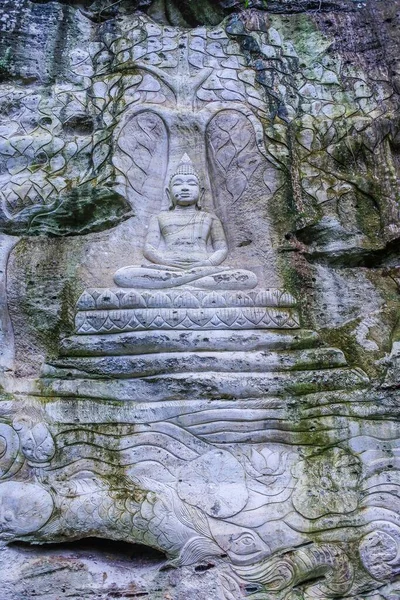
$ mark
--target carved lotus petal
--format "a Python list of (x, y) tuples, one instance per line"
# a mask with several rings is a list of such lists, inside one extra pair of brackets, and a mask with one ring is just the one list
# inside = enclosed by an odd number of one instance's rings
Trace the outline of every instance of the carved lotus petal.
[(86, 322), (83, 322), (80, 326), (76, 325), (76, 329), (77, 333), (83, 333), (81, 334), (91, 333), (96, 331), (91, 325)]
[(255, 325), (257, 325), (262, 322), (263, 319), (265, 315), (265, 309), (256, 307), (253, 308), (247, 309), (246, 310), (245, 315), (248, 320)]
[(274, 294), (275, 290), (261, 290), (257, 295), (255, 299), (255, 305), (260, 306), (273, 306), (277, 304), (277, 297), (275, 293)]
[(119, 308), (119, 300), (116, 294), (110, 290), (104, 290), (101, 294), (97, 299), (96, 303), (96, 307), (99, 309)]
[(80, 297), (78, 300), (77, 305), (77, 309), (85, 310), (89, 310), (97, 308), (96, 307), (95, 299), (93, 297), (89, 292), (90, 291), (85, 291)]
[(180, 328), (189, 329), (189, 330), (194, 328), (194, 325), (191, 319), (186, 315), (185, 319), (179, 324), (179, 326)]
[(211, 293), (206, 295), (203, 299), (202, 302), (202, 306), (205, 307), (225, 307), (227, 304), (225, 299), (223, 295), (215, 292), (211, 292)]
[(151, 326), (152, 323), (157, 314), (156, 314), (149, 310), (137, 310), (134, 314), (139, 324), (146, 328)]
[(240, 327), (244, 328), (249, 325), (249, 322), (247, 318), (242, 314), (240, 314), (237, 318), (235, 322), (235, 324), (239, 326)]
[(210, 319), (210, 324), (214, 325), (212, 326), (217, 328), (221, 327), (222, 323), (219, 316), (220, 315), (214, 314), (211, 320)]
[(107, 317), (102, 326), (102, 330), (109, 331), (110, 331), (116, 328), (120, 328), (119, 324), (116, 325), (113, 320), (108, 317)]
[(294, 297), (290, 294), (287, 292), (281, 292), (279, 298), (279, 302), (281, 306), (294, 306), (296, 305), (296, 301)]
[(138, 326), (139, 324), (137, 319), (135, 315), (131, 311), (130, 315), (130, 319), (128, 324), (126, 328), (128, 331), (131, 330), (135, 330)]
[(118, 310), (120, 311), (113, 311), (109, 313), (109, 318), (111, 322), (112, 322), (114, 327), (120, 328), (122, 329), (126, 327), (130, 320), (131, 316), (130, 312), (126, 311), (122, 311)]
[(162, 316), (167, 324), (171, 326), (172, 327), (176, 327), (182, 323), (186, 317), (186, 311), (181, 309), (173, 309), (169, 310), (163, 311)]
[(156, 292), (158, 293), (154, 293), (146, 295), (146, 300), (148, 308), (167, 308), (173, 306), (173, 302), (169, 295), (161, 292)]
[(174, 307), (182, 308), (180, 307), (189, 308), (199, 308), (200, 304), (198, 300), (195, 295), (188, 292), (184, 292), (174, 298), (174, 302), (173, 303)]
[(120, 301), (121, 307), (130, 308), (146, 308), (146, 304), (144, 299), (141, 294), (131, 289), (130, 291), (123, 295)]
[(199, 326), (203, 326), (207, 325), (213, 316), (213, 313), (206, 310), (202, 310), (201, 309), (197, 310), (189, 311), (188, 316), (193, 323)]
[(287, 320), (286, 323), (286, 327), (292, 328), (296, 328), (300, 327), (300, 322), (298, 316), (299, 315), (294, 314), (293, 315), (289, 315)]
[(226, 301), (229, 306), (238, 306), (242, 307), (247, 306), (254, 306), (254, 301), (250, 294), (242, 292), (233, 292), (227, 295)]
[(156, 328), (161, 328), (165, 323), (164, 319), (159, 315), (154, 319), (153, 324), (153, 326), (158, 327)]
[(289, 314), (280, 311), (270, 310), (269, 313), (271, 320), (279, 327), (284, 326), (286, 323), (288, 319)]
[(96, 331), (100, 330), (104, 325), (107, 319), (107, 313), (103, 314), (99, 312), (90, 312), (86, 313), (78, 313), (76, 317), (76, 325), (79, 330), (83, 328), (87, 330), (92, 329), (90, 330)]
[(233, 324), (236, 320), (238, 316), (238, 312), (237, 309), (231, 308), (226, 308), (218, 311), (218, 316), (221, 321), (225, 324), (229, 326), (233, 325)]

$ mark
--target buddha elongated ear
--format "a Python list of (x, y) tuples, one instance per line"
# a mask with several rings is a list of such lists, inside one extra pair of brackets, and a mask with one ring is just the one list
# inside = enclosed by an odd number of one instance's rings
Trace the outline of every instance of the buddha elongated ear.
[(170, 204), (169, 209), (170, 210), (174, 210), (175, 208), (175, 207), (174, 203), (172, 199), (172, 195), (170, 190), (169, 187), (166, 187), (166, 194)]
[(199, 198), (196, 203), (196, 206), (198, 210), (201, 210), (202, 208), (202, 203), (204, 196), (205, 192), (205, 188), (203, 186), (200, 191)]

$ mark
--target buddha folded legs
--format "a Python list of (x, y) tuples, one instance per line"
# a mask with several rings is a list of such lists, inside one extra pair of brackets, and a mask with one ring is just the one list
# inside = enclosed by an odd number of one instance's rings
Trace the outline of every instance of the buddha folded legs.
[(144, 267), (124, 267), (117, 271), (114, 278), (115, 283), (119, 286), (124, 288), (157, 289), (170, 288), (185, 285), (189, 285), (201, 289), (239, 290), (252, 289), (257, 285), (257, 276), (252, 272), (241, 269), (226, 269), (222, 267), (199, 267), (190, 269), (164, 268), (160, 266), (151, 265)]

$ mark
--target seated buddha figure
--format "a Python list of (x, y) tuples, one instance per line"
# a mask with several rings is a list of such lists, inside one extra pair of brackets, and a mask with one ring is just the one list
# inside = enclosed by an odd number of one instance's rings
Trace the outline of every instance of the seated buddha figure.
[(144, 256), (153, 264), (138, 267), (130, 266), (119, 269), (114, 276), (115, 283), (121, 287), (154, 289), (178, 287), (185, 284), (202, 289), (244, 290), (254, 288), (258, 282), (255, 273), (245, 270), (219, 266), (226, 259), (228, 252), (227, 242), (222, 224), (216, 215), (201, 209), (200, 202), (204, 190), (200, 188), (199, 178), (189, 157), (185, 154), (170, 180), (167, 192), (171, 205), (169, 210), (161, 212), (151, 218), (143, 252)]

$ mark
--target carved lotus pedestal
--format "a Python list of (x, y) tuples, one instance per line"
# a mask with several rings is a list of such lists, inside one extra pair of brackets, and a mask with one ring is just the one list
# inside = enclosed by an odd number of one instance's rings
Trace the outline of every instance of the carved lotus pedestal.
[(333, 390), (366, 384), (367, 379), (360, 370), (348, 368), (343, 353), (333, 348), (321, 348), (316, 333), (301, 329), (294, 298), (290, 294), (277, 290), (256, 290), (244, 292), (210, 292), (191, 288), (145, 291), (116, 289), (91, 289), (84, 292), (77, 303), (76, 335), (64, 340), (61, 349), (62, 358), (47, 366), (44, 373), (48, 377), (67, 379), (67, 383), (58, 385), (70, 387), (70, 380), (91, 380), (89, 385), (95, 389), (97, 379), (110, 380), (106, 386), (111, 399), (137, 401), (161, 401), (191, 398), (262, 398), (266, 396)]

